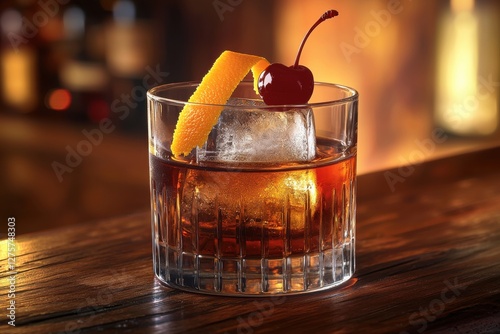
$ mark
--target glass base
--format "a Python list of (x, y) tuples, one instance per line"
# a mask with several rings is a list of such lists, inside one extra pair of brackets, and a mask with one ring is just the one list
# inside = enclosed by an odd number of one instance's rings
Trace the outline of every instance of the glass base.
[(344, 244), (342, 248), (337, 248), (318, 253), (311, 253), (301, 256), (291, 256), (277, 259), (219, 258), (180, 252), (174, 249), (159, 245), (154, 251), (154, 268), (157, 278), (163, 283), (170, 287), (193, 292), (217, 295), (236, 296), (262, 296), (280, 294), (298, 294), (323, 290), (335, 287), (347, 281), (353, 276), (355, 268), (355, 255), (354, 238), (350, 243)]

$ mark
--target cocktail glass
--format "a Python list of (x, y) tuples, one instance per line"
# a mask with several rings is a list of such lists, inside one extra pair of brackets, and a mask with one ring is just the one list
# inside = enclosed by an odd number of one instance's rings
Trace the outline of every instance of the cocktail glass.
[(178, 116), (199, 83), (195, 82), (167, 84), (153, 88), (148, 93), (148, 115), (152, 226), (153, 266), (156, 277), (167, 286), (195, 292), (222, 295), (254, 296), (303, 293), (327, 289), (341, 284), (351, 278), (355, 269), (356, 174), (358, 93), (353, 88), (327, 83), (315, 83), (314, 94), (308, 104), (293, 106), (266, 106), (257, 97), (250, 82), (242, 81), (228, 102), (203, 147), (197, 147), (187, 156), (174, 156), (170, 149)]

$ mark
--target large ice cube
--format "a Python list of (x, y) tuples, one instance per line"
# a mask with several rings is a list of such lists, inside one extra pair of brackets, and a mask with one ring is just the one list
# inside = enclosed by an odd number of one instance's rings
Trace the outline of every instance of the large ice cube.
[[(226, 109), (222, 112), (217, 125), (213, 128), (205, 145), (197, 150), (198, 161), (252, 162), (293, 162), (310, 161), (315, 157), (316, 149), (316, 143), (313, 113), (311, 109), (297, 109), (289, 111), (275, 111), (250, 109), (255, 106), (262, 106), (263, 102), (251, 100), (231, 99)], [(231, 105), (241, 105), (248, 106), (247, 110), (231, 108)]]

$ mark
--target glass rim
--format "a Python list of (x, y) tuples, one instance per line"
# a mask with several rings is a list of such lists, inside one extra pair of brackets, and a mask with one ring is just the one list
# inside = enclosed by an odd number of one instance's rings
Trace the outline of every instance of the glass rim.
[[(350, 93), (350, 96), (338, 99), (334, 99), (325, 101), (302, 104), (269, 105), (251, 106), (251, 109), (257, 109), (282, 108), (290, 109), (297, 108), (311, 108), (336, 105), (357, 101), (359, 96), (358, 91), (348, 86), (339, 84), (315, 81), (314, 86), (321, 86), (339, 89)], [(164, 97), (157, 95), (158, 92), (174, 88), (191, 87), (189, 86), (197, 87), (200, 83), (200, 81), (187, 81), (185, 82), (177, 82), (160, 85), (150, 88), (147, 92), (147, 98), (160, 102), (167, 102), (171, 104), (180, 106), (189, 105), (209, 106), (218, 107), (227, 107), (227, 104), (211, 104), (194, 102), (190, 102), (186, 100), (177, 99)], [(248, 109), (248, 106), (230, 105), (232, 109)], [(253, 81), (247, 80), (243, 80), (239, 85), (244, 84), (246, 85), (251, 84), (253, 87)]]

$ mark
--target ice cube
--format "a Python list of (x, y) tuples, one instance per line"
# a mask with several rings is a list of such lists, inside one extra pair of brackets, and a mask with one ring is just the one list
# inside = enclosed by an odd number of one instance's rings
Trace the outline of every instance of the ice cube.
[[(313, 113), (311, 109), (298, 109), (286, 111), (273, 111), (262, 109), (252, 109), (252, 107), (265, 105), (261, 101), (237, 99), (230, 99), (228, 105), (221, 114), (218, 124), (214, 126), (205, 145), (197, 150), (198, 161), (237, 162), (299, 162), (310, 161), (316, 156), (316, 142)], [(231, 108), (231, 105), (248, 106), (248, 108), (242, 109)]]

